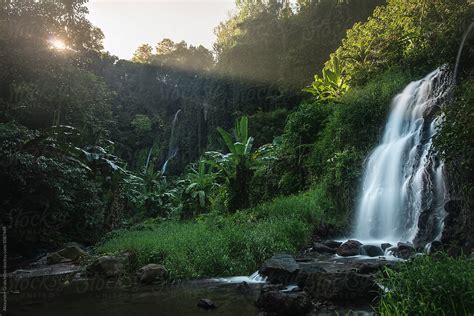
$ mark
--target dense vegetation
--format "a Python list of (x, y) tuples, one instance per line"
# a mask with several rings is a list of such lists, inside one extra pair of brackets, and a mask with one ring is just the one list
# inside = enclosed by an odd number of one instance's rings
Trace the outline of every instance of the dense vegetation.
[[(200, 216), (195, 221), (180, 223), (172, 221), (149, 220), (123, 231), (114, 231), (104, 243), (99, 245), (98, 251), (106, 253), (119, 253), (125, 250), (132, 252), (134, 267), (138, 268), (150, 262), (162, 262), (169, 270), (171, 278), (192, 278), (231, 275), (245, 275), (258, 269), (258, 264), (277, 252), (286, 251), (297, 252), (308, 243), (314, 229), (321, 226), (338, 227), (339, 223), (337, 217), (330, 213), (325, 213), (323, 199), (318, 191), (310, 191), (301, 195), (278, 198), (271, 202), (264, 203), (253, 209), (239, 211), (234, 214), (225, 216), (217, 212)], [(288, 208), (293, 211), (288, 214)]]
[[(238, 13), (217, 27), (214, 52), (165, 39), (155, 46), (141, 45), (131, 61), (120, 60), (102, 51), (102, 33), (86, 20), (85, 0), (63, 1), (13, 1), (0, 5), (0, 143), (1, 223), (7, 226), (13, 252), (24, 252), (42, 245), (49, 246), (72, 240), (97, 246), (97, 253), (132, 251), (137, 266), (151, 262), (164, 263), (174, 279), (250, 273), (267, 257), (278, 251), (297, 252), (314, 235), (329, 227), (339, 232), (350, 227), (353, 206), (365, 157), (378, 141), (393, 96), (411, 80), (418, 79), (436, 67), (454, 63), (462, 34), (474, 17), (473, 6), (462, 0), (346, 0), (298, 1), (293, 8), (288, 1), (238, 1)], [(435, 143), (445, 160), (450, 178), (450, 189), (458, 204), (447, 221), (445, 241), (463, 247), (473, 245), (472, 222), (474, 154), (472, 117), (474, 54), (471, 36), (461, 57), (460, 70), (449, 108), (442, 109), (447, 120)], [(409, 314), (418, 311), (413, 301), (419, 299), (436, 314), (443, 294), (426, 292), (400, 303), (398, 295), (412, 289), (413, 273), (437, 273), (449, 265), (463, 270), (468, 261), (435, 260), (427, 257), (407, 266), (386, 282), (397, 291), (382, 300), (381, 309), (388, 314), (397, 307)], [(68, 48), (57, 51), (50, 42), (62, 37)], [(468, 282), (453, 279), (449, 286)], [(473, 308), (454, 304), (454, 310)]]
[(454, 258), (443, 255), (437, 255), (436, 257), (422, 256), (415, 258), (413, 262), (405, 263), (400, 266), (398, 272), (387, 268), (379, 277), (379, 281), (388, 290), (382, 297), (378, 311), (382, 315), (467, 315), (474, 309), (472, 297), (474, 290), (474, 264), (467, 257)]

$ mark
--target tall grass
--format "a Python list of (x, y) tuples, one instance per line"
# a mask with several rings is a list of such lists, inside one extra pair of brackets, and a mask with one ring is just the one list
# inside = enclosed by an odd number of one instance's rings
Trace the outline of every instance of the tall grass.
[(199, 217), (195, 220), (186, 222), (166, 221), (161, 223), (149, 222), (130, 229), (116, 232), (97, 247), (97, 253), (105, 253), (132, 252), (134, 260), (134, 268), (150, 263), (164, 264), (169, 271), (171, 279), (197, 278), (214, 276), (245, 275), (254, 272), (262, 262), (277, 252), (295, 253), (310, 240), (315, 225), (322, 222), (330, 222), (336, 224), (335, 219), (318, 207), (319, 191), (311, 191), (298, 195), (278, 198), (271, 202), (265, 203), (253, 209), (241, 211), (231, 215), (211, 214)]
[(452, 258), (445, 255), (435, 256), (436, 257), (424, 256), (417, 257), (413, 262), (403, 263), (398, 271), (388, 269), (379, 275), (379, 282), (389, 290), (382, 296), (377, 312), (382, 315), (472, 315), (474, 311), (474, 261), (466, 258)]

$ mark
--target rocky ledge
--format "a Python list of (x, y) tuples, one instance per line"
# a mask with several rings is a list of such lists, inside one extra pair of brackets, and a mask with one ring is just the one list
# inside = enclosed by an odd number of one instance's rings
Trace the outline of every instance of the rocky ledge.
[(83, 247), (76, 243), (69, 243), (57, 251), (46, 254), (38, 260), (29, 264), (22, 268), (7, 274), (7, 287), (10, 294), (40, 293), (47, 296), (74, 294), (82, 294), (88, 292), (95, 292), (128, 288), (135, 286), (145, 286), (162, 282), (167, 279), (168, 273), (165, 267), (159, 264), (149, 264), (135, 271), (131, 269), (132, 256), (129, 252), (113, 256), (93, 256)]
[(264, 286), (256, 303), (257, 308), (270, 315), (302, 315), (324, 313), (336, 313), (339, 307), (361, 309), (371, 311), (370, 306), (374, 305), (383, 289), (377, 284), (375, 274), (387, 267), (395, 269), (399, 262), (409, 259), (424, 250), (428, 253), (442, 249), (438, 242), (434, 242), (425, 249), (416, 249), (413, 244), (400, 242), (395, 245), (385, 243), (378, 245), (365, 245), (356, 240), (348, 240), (344, 242), (316, 240), (304, 250), (300, 256), (294, 257), (288, 254), (278, 254), (264, 262), (258, 272), (267, 278), (268, 284)]
[(332, 312), (338, 307), (351, 307), (356, 308), (367, 307), (376, 302), (380, 289), (375, 280), (375, 274), (386, 266), (395, 267), (397, 262), (383, 259), (361, 259), (339, 258), (329, 254), (319, 255), (314, 253), (295, 258), (287, 254), (279, 254), (267, 260), (259, 271), (263, 276), (267, 277), (268, 284), (264, 286), (256, 303), (258, 308), (271, 315), (307, 315), (310, 311), (321, 312)]

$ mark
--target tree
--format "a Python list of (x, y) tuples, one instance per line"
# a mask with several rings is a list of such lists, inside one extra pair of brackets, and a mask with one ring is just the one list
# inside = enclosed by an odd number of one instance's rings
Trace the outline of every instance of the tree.
[(135, 52), (132, 58), (132, 61), (136, 63), (151, 63), (153, 54), (153, 48), (148, 44), (144, 44), (140, 46), (139, 46)]
[(455, 60), (457, 50), (464, 28), (458, 26), (467, 24), (473, 19), (474, 11), (468, 1), (462, 0), (388, 0), (387, 5), (376, 8), (372, 17), (363, 23), (357, 23), (349, 30), (342, 44), (334, 53), (340, 61), (346, 72), (346, 82), (351, 81), (356, 84), (362, 84), (370, 77), (395, 65), (411, 64), (431, 69), (448, 60)]

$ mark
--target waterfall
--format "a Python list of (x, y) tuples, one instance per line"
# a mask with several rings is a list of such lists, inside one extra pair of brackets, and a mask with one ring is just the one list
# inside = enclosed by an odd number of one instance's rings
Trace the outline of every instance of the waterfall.
[(445, 214), (444, 210), (445, 190), (442, 161), (437, 157), (432, 145), (433, 138), (443, 121), (443, 116), (437, 113), (445, 100), (452, 82), (446, 67), (441, 67), (420, 80), (412, 82), (392, 100), (392, 109), (386, 124), (382, 141), (369, 156), (364, 173), (362, 190), (356, 212), (354, 237), (361, 240), (411, 241), (418, 240), (425, 243), (441, 237), (443, 221)]
[(178, 116), (181, 111), (181, 109), (175, 113), (174, 118), (172, 123), (172, 127), (170, 137), (168, 153), (167, 157), (164, 164), (163, 165), (161, 172), (162, 175), (165, 174), (167, 167), (169, 161), (177, 155), (178, 149), (176, 143), (175, 129), (178, 118)]

